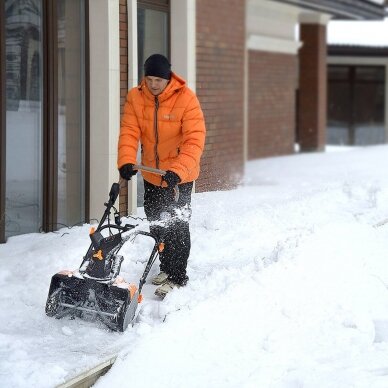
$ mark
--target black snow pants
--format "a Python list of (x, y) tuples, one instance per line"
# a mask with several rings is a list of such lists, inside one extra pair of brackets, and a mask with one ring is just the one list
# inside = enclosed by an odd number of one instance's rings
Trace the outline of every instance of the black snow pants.
[[(175, 193), (173, 188), (164, 188), (150, 184), (149, 182), (144, 181), (144, 208), (148, 221), (151, 222), (150, 232), (160, 240), (164, 242), (164, 250), (159, 254), (160, 262), (160, 270), (168, 274), (170, 279), (177, 284), (184, 285), (189, 281), (186, 272), (187, 264), (190, 252), (191, 244), (189, 225), (191, 214), (191, 194), (193, 186), (193, 182), (184, 183), (179, 185), (179, 198), (177, 203), (174, 198)], [(162, 221), (160, 222), (153, 223), (153, 221)]]

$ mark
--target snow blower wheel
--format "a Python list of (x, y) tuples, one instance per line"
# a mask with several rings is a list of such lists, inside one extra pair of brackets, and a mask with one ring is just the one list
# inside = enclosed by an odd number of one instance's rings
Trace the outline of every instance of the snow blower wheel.
[(45, 311), (47, 316), (52, 317), (56, 315), (58, 315), (62, 312), (63, 308), (61, 305), (61, 291), (62, 290), (58, 289), (50, 295), (49, 296), (47, 300)]

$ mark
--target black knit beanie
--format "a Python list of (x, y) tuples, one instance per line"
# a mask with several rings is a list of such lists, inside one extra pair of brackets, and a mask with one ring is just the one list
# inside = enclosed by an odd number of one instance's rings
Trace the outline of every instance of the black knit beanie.
[(170, 80), (171, 76), (171, 65), (166, 57), (160, 54), (153, 54), (145, 61), (144, 66), (144, 72), (145, 76), (152, 76)]

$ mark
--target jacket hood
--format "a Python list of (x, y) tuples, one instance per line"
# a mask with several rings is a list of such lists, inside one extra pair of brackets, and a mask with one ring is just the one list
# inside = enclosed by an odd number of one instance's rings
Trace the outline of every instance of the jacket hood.
[[(158, 97), (159, 100), (162, 101), (168, 98), (174, 93), (182, 89), (186, 86), (186, 81), (178, 75), (173, 72), (171, 72), (171, 78), (165, 89), (163, 91)], [(140, 85), (139, 86), (139, 90), (142, 90), (148, 98), (154, 99), (154, 95), (150, 92), (146, 84), (145, 78), (143, 78)]]

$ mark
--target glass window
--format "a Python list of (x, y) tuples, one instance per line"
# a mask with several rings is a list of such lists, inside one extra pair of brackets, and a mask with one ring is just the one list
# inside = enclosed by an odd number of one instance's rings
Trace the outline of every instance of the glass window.
[(385, 67), (383, 66), (360, 66), (356, 67), (356, 77), (357, 81), (366, 81), (379, 82), (384, 81), (385, 77)]
[[(385, 67), (381, 66), (329, 66), (328, 95), (328, 119), (327, 144), (362, 145), (380, 144), (386, 142), (384, 110), (385, 102)], [(348, 74), (347, 78), (343, 77), (345, 73)]]
[[(5, 174), (5, 188), (1, 200), (5, 205), (5, 216), (4, 221), (5, 238), (15, 235), (33, 232), (55, 230), (58, 224), (71, 225), (85, 221), (85, 38), (85, 0), (59, 0), (55, 2), (39, 0), (7, 0), (1, 3), (2, 13), (5, 17), (5, 33), (0, 38), (5, 48), (5, 135), (6, 139), (5, 150), (6, 167)], [(51, 13), (56, 10), (56, 20), (52, 20)], [(43, 33), (45, 42), (56, 42), (43, 46)]]
[(349, 130), (349, 120), (351, 109), (351, 99), (350, 95), (351, 91), (349, 82), (333, 82), (329, 83), (328, 94), (328, 107), (327, 105), (328, 113), (327, 144), (345, 145), (348, 144)]
[(138, 77), (139, 83), (144, 74), (144, 68), (143, 70), (144, 61), (151, 55), (155, 53), (163, 54), (167, 57), (169, 56), (168, 27), (168, 13), (165, 11), (143, 8), (139, 6), (138, 11)]
[(338, 81), (348, 81), (349, 75), (349, 67), (347, 66), (336, 66), (332, 65), (334, 66), (329, 66), (328, 71), (328, 79), (331, 81), (337, 80)]
[(58, 189), (57, 220), (59, 224), (71, 225), (84, 221), (85, 215), (85, 194), (84, 190), (85, 178), (84, 152), (85, 146), (84, 141), (85, 137), (84, 96), (85, 85), (84, 74), (84, 56), (85, 52), (84, 45), (84, 0), (57, 0), (58, 22), (58, 106)]
[(42, 93), (43, 89), (42, 64), (43, 53), (42, 42), (42, 0), (19, 1), (5, 0), (5, 14), (6, 76), (6, 209), (5, 232), (6, 238), (13, 235), (38, 231), (41, 225), (42, 213)]
[(354, 107), (355, 145), (363, 145), (380, 144), (385, 143), (385, 119), (384, 117), (385, 111), (384, 107), (385, 103), (385, 82), (362, 82), (358, 81), (355, 85), (354, 92)]

